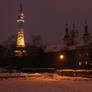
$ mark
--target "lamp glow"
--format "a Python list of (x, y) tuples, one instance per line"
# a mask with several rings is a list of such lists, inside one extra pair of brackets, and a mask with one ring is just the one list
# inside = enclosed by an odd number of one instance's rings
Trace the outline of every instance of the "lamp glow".
[(64, 55), (62, 53), (60, 56), (61, 61), (63, 58), (64, 60)]

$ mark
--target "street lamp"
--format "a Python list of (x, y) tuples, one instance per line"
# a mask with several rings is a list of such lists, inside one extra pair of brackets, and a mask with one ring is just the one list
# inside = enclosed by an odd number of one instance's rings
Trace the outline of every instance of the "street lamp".
[(62, 54), (58, 57), (62, 60), (64, 59), (64, 55)]

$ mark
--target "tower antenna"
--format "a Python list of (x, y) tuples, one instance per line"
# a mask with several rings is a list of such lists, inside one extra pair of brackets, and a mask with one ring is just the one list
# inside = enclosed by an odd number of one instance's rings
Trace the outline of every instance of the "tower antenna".
[(23, 0), (20, 0), (20, 12), (24, 11), (23, 10)]

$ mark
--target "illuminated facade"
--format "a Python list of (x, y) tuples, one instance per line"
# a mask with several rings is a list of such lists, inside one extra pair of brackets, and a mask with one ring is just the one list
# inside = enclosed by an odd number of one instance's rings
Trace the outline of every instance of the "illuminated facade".
[(24, 15), (23, 11), (22, 4), (20, 4), (20, 10), (19, 15), (17, 20), (18, 30), (17, 37), (16, 50), (14, 51), (16, 56), (22, 56), (26, 55), (27, 51), (26, 53), (25, 47), (24, 34), (24, 27), (23, 29), (24, 23)]

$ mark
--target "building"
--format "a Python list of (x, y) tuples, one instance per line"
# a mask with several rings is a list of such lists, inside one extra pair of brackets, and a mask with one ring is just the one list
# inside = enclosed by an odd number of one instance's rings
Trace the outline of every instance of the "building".
[(73, 26), (72, 31), (71, 29), (69, 33), (69, 29), (67, 24), (66, 26), (64, 39), (65, 47), (61, 49), (60, 53), (64, 53), (64, 54), (66, 58), (62, 61), (64, 61), (62, 65), (66, 66), (72, 68), (70, 67), (77, 68), (84, 68), (89, 67), (87, 68), (91, 67), (92, 69), (92, 39), (90, 33), (88, 31), (88, 26), (86, 21), (84, 27), (84, 32), (82, 36), (81, 40), (79, 40), (79, 34), (78, 30), (76, 30), (74, 23)]

